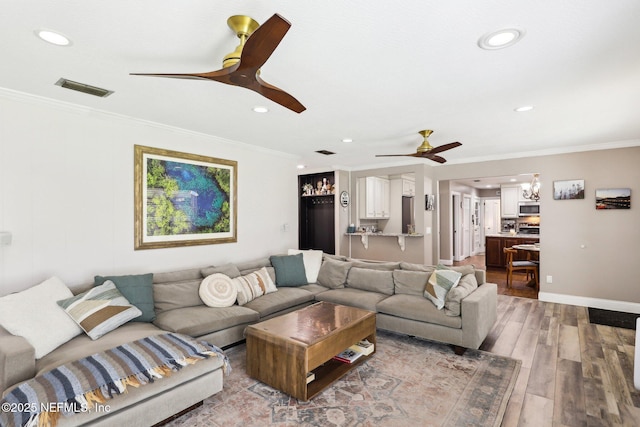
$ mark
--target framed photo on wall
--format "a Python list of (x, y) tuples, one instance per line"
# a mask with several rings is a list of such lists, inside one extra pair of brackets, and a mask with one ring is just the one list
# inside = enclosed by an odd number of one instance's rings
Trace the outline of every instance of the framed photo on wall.
[(596, 189), (595, 194), (596, 202), (595, 206), (597, 210), (618, 209), (631, 209), (631, 188), (609, 188), (607, 189)]
[(554, 200), (585, 199), (584, 189), (585, 191), (585, 183), (583, 179), (578, 179), (574, 180), (553, 181), (553, 196)]
[(135, 246), (135, 250), (237, 242), (237, 161), (228, 160), (149, 147), (134, 145)]

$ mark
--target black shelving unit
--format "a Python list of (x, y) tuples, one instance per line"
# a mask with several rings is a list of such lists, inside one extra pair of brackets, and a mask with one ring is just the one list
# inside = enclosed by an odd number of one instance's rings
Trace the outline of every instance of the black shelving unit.
[[(317, 249), (330, 254), (335, 254), (335, 194), (331, 193), (327, 194), (320, 194), (323, 192), (317, 190), (318, 182), (325, 180), (333, 186), (334, 182), (334, 172), (303, 175), (299, 175), (298, 179), (299, 201), (299, 249)], [(314, 193), (321, 193), (305, 195), (302, 189), (305, 184), (311, 184), (314, 189)]]

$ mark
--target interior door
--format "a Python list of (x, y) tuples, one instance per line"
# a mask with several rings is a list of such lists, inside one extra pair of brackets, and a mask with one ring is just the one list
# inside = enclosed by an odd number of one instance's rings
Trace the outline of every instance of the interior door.
[(500, 233), (500, 225), (501, 227), (500, 218), (500, 199), (486, 199), (484, 203), (484, 232), (485, 236), (487, 235), (496, 234)]
[(464, 259), (470, 256), (471, 254), (472, 229), (471, 224), (471, 195), (464, 194), (462, 202), (462, 213), (461, 217), (462, 225), (462, 258)]

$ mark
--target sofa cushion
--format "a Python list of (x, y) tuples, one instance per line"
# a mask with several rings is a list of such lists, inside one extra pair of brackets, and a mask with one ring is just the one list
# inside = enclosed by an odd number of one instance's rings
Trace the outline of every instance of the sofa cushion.
[(455, 271), (463, 275), (463, 276), (469, 274), (474, 274), (475, 272), (475, 267), (472, 265), (450, 266), (446, 266), (441, 264), (438, 264), (436, 268), (439, 269), (443, 269)]
[(80, 335), (69, 341), (36, 362), (36, 373), (40, 374), (59, 366), (88, 356), (92, 354), (111, 349), (120, 345), (146, 337), (166, 333), (151, 323), (133, 321), (125, 324), (97, 340), (92, 340), (88, 335), (84, 334)]
[(392, 271), (401, 267), (399, 262), (392, 262), (372, 261), (368, 261), (356, 259), (350, 259), (351, 262), (353, 262), (353, 267), (381, 270)]
[(82, 333), (82, 329), (57, 305), (57, 300), (73, 297), (71, 290), (57, 277), (51, 277), (43, 282), (26, 290), (0, 297), (0, 323), (9, 333), (25, 338), (35, 350), (35, 356), (38, 360), (65, 342)]
[(389, 297), (388, 295), (379, 293), (352, 288), (343, 288), (341, 289), (333, 289), (320, 293), (315, 296), (315, 299), (319, 301), (325, 301), (343, 305), (356, 307), (376, 312), (376, 305), (381, 301)]
[(276, 278), (276, 287), (282, 287), (299, 286), (308, 284), (306, 274), (302, 253), (294, 255), (275, 255), (270, 257), (270, 260), (275, 270)]
[(449, 291), (457, 285), (462, 275), (456, 271), (436, 269), (431, 275), (426, 285), (424, 292), (424, 296), (433, 302), (433, 303), (438, 309), (442, 309), (444, 306), (446, 296)]
[(155, 312), (153, 294), (153, 273), (146, 274), (115, 276), (94, 276), (94, 286), (100, 286), (108, 280), (112, 281), (120, 292), (130, 303), (138, 308), (143, 313), (134, 321), (151, 322), (155, 319)]
[(433, 266), (421, 264), (412, 263), (404, 262), (400, 262), (400, 269), (404, 270), (415, 271), (425, 271), (429, 273), (432, 273), (435, 269), (435, 267)]
[(394, 291), (393, 271), (369, 269), (356, 267), (355, 266), (350, 269), (347, 279), (347, 287), (352, 288), (380, 293), (388, 295), (393, 295)]
[(57, 301), (57, 303), (85, 332), (92, 340), (97, 339), (127, 322), (140, 316), (142, 312), (125, 298), (112, 281), (108, 280), (106, 282), (87, 291), (67, 299)]
[(263, 267), (270, 267), (272, 266), (270, 262), (269, 258), (260, 258), (252, 260), (238, 263), (235, 263), (236, 266), (242, 274), (247, 274), (260, 269)]
[(403, 294), (396, 294), (385, 299), (378, 303), (376, 308), (379, 313), (417, 321), (435, 324), (458, 329), (462, 328), (462, 317), (457, 317), (447, 316), (442, 310), (438, 310), (431, 301), (426, 298)]
[(278, 290), (271, 279), (265, 267), (262, 267), (261, 269), (245, 275), (232, 279), (233, 282), (237, 290), (237, 302), (241, 306), (256, 298), (269, 293), (275, 292)]
[(156, 315), (160, 312), (180, 308), (203, 305), (203, 303), (199, 296), (199, 288), (203, 278), (201, 273), (201, 269), (189, 269), (179, 271), (164, 273), (155, 273), (153, 277), (154, 283), (153, 289), (154, 293), (154, 299), (156, 311)]
[(456, 286), (447, 293), (445, 300), (444, 311), (447, 316), (461, 316), (461, 301), (479, 286), (474, 273), (470, 273), (462, 276), (457, 286)]
[(259, 320), (259, 314), (255, 311), (248, 308), (236, 305), (228, 307), (214, 308), (203, 305), (194, 307), (186, 307), (162, 312), (158, 314), (154, 324), (162, 329), (172, 332), (182, 333), (190, 336), (197, 337), (229, 328), (239, 325), (253, 323)]
[(339, 288), (343, 288), (346, 282), (348, 273), (352, 266), (352, 262), (346, 262), (334, 259), (329, 257), (325, 257), (318, 275), (317, 283), (325, 287), (334, 289)]
[(242, 274), (236, 265), (230, 263), (219, 266), (215, 267), (214, 266), (201, 269), (201, 274), (204, 278), (213, 274), (220, 273), (232, 278), (238, 277)]
[(316, 283), (320, 268), (322, 264), (323, 254), (322, 250), (306, 250), (288, 249), (288, 255), (294, 255), (302, 253), (303, 257), (303, 263), (305, 268), (305, 272), (307, 279), (307, 283)]
[(393, 279), (395, 287), (395, 294), (402, 294), (413, 295), (423, 297), (426, 284), (430, 276), (430, 273), (425, 271), (414, 271), (397, 269), (393, 271)]
[(298, 289), (302, 289), (307, 291), (315, 295), (322, 292), (326, 291), (330, 288), (317, 284), (313, 283), (315, 284), (310, 284), (298, 287)]
[(204, 304), (210, 307), (227, 307), (232, 305), (236, 302), (238, 290), (233, 280), (227, 275), (220, 273), (213, 273), (203, 279), (199, 288), (199, 295)]
[(314, 295), (311, 293), (298, 287), (286, 287), (278, 289), (278, 292), (267, 294), (252, 300), (243, 306), (256, 311), (260, 314), (260, 319), (286, 309), (302, 304), (310, 302), (314, 300)]

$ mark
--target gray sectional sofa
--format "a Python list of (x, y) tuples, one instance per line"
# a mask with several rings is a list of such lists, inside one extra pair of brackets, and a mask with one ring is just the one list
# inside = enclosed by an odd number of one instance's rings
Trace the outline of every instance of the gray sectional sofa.
[[(436, 267), (396, 262), (372, 262), (325, 255), (315, 282), (284, 287), (278, 285), (278, 273), (268, 257), (250, 262), (153, 274), (153, 294), (156, 318), (152, 323), (130, 322), (94, 341), (84, 334), (78, 335), (40, 359), (35, 359), (33, 347), (22, 337), (12, 335), (0, 327), (0, 389), (4, 395), (15, 385), (61, 364), (147, 336), (169, 331), (189, 335), (222, 348), (241, 342), (247, 325), (292, 311), (321, 300), (355, 306), (376, 312), (377, 328), (451, 344), (459, 349), (479, 347), (496, 321), (497, 285), (485, 282), (485, 272), (469, 266), (458, 268), (464, 280), (447, 295), (447, 304), (440, 310), (424, 295), (425, 284)], [(221, 358), (211, 358), (187, 367), (169, 377), (130, 391), (107, 402), (110, 412), (89, 412), (61, 418), (58, 425), (62, 427), (73, 425), (152, 425), (186, 409), (221, 390), (223, 385), (223, 364)], [(239, 277), (266, 267), (278, 291), (260, 296), (241, 306), (237, 304), (227, 307), (209, 307), (200, 299), (198, 290), (203, 278), (215, 273), (222, 273), (230, 277)]]

